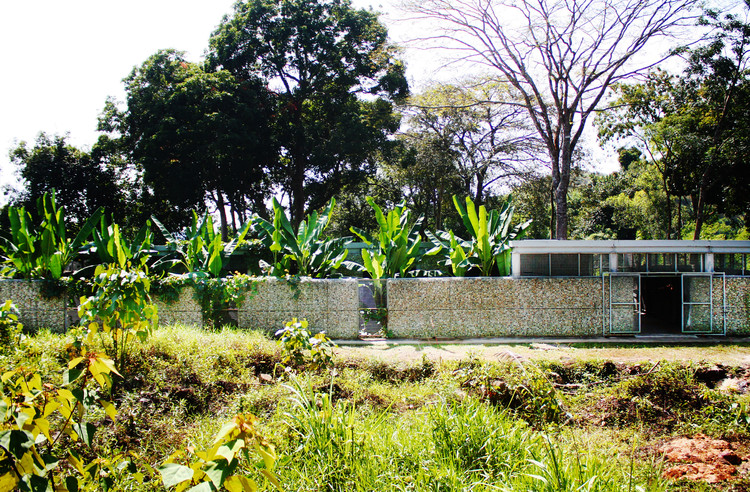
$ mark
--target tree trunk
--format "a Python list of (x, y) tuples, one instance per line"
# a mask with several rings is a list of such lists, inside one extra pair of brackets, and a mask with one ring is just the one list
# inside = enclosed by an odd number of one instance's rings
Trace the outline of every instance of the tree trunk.
[(221, 233), (222, 241), (227, 242), (228, 240), (228, 229), (224, 198), (222, 191), (216, 190), (216, 199), (217, 207), (219, 214), (221, 226)]

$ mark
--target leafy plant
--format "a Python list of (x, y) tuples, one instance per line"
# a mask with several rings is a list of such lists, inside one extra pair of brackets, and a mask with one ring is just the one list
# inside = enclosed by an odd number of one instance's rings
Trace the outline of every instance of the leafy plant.
[(223, 243), (220, 232), (215, 229), (213, 220), (207, 210), (200, 219), (194, 210), (191, 224), (184, 230), (184, 238), (167, 230), (153, 215), (152, 220), (162, 233), (167, 241), (167, 254), (160, 260), (155, 263), (152, 268), (156, 270), (178, 270), (178, 273), (218, 277), (229, 261), (229, 257), (242, 242), (251, 226), (250, 221), (246, 222), (240, 229), (237, 236), (227, 243)]
[(467, 271), (473, 266), (469, 259), (472, 251), (472, 243), (455, 236), (453, 231), (437, 231), (434, 234), (426, 230), (426, 234), (433, 244), (440, 247), (445, 254), (445, 257), (441, 263), (450, 267), (453, 275), (457, 277), (464, 277)]
[[(467, 196), (465, 208), (454, 195), (453, 202), (467, 230), (472, 235), (471, 243), (455, 238), (451, 232), (448, 238), (452, 241), (447, 260), (457, 276), (462, 276), (468, 268), (477, 267), (483, 276), (491, 276), (496, 270), (498, 275), (505, 276), (509, 275), (511, 270), (511, 252), (510, 241), (522, 237), (526, 228), (530, 225), (531, 221), (511, 227), (514, 208), (509, 197), (499, 210), (493, 210), (488, 213), (484, 205), (477, 207), (471, 199)], [(443, 246), (447, 236), (443, 233), (432, 240), (434, 244)], [(470, 245), (468, 254), (465, 249)]]
[(351, 243), (350, 237), (323, 240), (323, 234), (329, 223), (336, 199), (332, 200), (319, 216), (315, 211), (299, 224), (295, 232), (283, 208), (274, 197), (273, 202), (274, 215), (273, 224), (259, 217), (254, 218), (254, 226), (261, 240), (274, 253), (274, 264), (268, 266), (268, 270), (272, 275), (281, 276), (291, 273), (291, 261), (296, 265), (296, 273), (301, 276), (326, 277), (343, 264), (348, 252), (345, 246)]
[(325, 368), (331, 365), (332, 361), (333, 349), (336, 345), (322, 332), (312, 336), (308, 330), (308, 324), (307, 320), (294, 319), (287, 323), (284, 328), (276, 332), (275, 336), (280, 337), (278, 342), (283, 348), (284, 354), (283, 363), (299, 366), (308, 365), (313, 369)]
[[(45, 383), (37, 372), (19, 368), (2, 373), (0, 384), (0, 490), (36, 491), (41, 490), (105, 490), (111, 487), (111, 478), (104, 469), (127, 466), (123, 455), (116, 462), (104, 459), (90, 460), (84, 457), (92, 449), (96, 426), (85, 420), (86, 414), (99, 406), (111, 420), (116, 418), (115, 406), (101, 396), (100, 390), (109, 391), (112, 383), (111, 374), (117, 374), (113, 361), (100, 354), (86, 352), (85, 347), (72, 349), (73, 357), (63, 375), (62, 384)], [(64, 448), (57, 447), (64, 439), (70, 439)]]
[(150, 281), (144, 268), (133, 267), (127, 263), (124, 268), (115, 264), (97, 265), (94, 281), (94, 294), (88, 297), (81, 297), (78, 312), (81, 319), (80, 323), (87, 331), (87, 340), (98, 335), (107, 353), (116, 363), (119, 368), (123, 369), (128, 352), (135, 340), (145, 341), (152, 331), (157, 321), (157, 309), (150, 301)]
[(0, 308), (0, 352), (5, 350), (14, 345), (17, 340), (21, 335), (22, 326), (18, 321), (19, 312), (13, 302), (9, 298)]
[(97, 255), (101, 263), (117, 263), (120, 267), (124, 267), (126, 262), (142, 266), (157, 252), (153, 248), (153, 234), (150, 228), (151, 224), (149, 220), (136, 234), (131, 242), (121, 235), (118, 225), (112, 219), (110, 224), (103, 214), (100, 219), (99, 227), (91, 229), (93, 240), (90, 248), (90, 252)]
[(73, 260), (91, 233), (103, 210), (99, 208), (81, 227), (77, 235), (71, 240), (67, 238), (64, 210), (57, 208), (54, 192), (50, 194), (45, 194), (37, 200), (38, 215), (41, 219), (41, 223), (35, 227), (31, 214), (23, 207), (9, 207), (8, 211), (10, 223), (10, 237), (5, 239), (0, 245), (3, 253), (5, 263), (10, 266), (10, 274), (24, 278), (43, 278), (60, 279), (65, 269)]
[[(240, 414), (223, 426), (216, 436), (212, 447), (204, 451), (179, 451), (173, 454), (158, 469), (161, 475), (163, 484), (166, 488), (175, 487), (175, 491), (185, 491), (189, 486), (191, 491), (214, 491), (226, 489), (231, 492), (259, 491), (258, 484), (250, 477), (236, 473), (240, 463), (239, 457), (244, 457), (248, 463), (255, 463), (250, 452), (253, 452), (262, 458), (263, 467), (256, 466), (264, 477), (279, 490), (282, 490), (281, 485), (273, 471), (277, 458), (274, 447), (266, 441), (257, 429), (257, 418), (249, 414)], [(187, 460), (187, 465), (178, 463), (180, 459)]]
[(406, 277), (421, 258), (437, 254), (442, 247), (438, 245), (427, 251), (422, 251), (421, 247), (422, 241), (420, 233), (423, 217), (419, 217), (412, 223), (410, 210), (402, 203), (384, 215), (381, 209), (370, 196), (365, 198), (375, 212), (379, 230), (375, 236), (353, 226), (350, 230), (366, 243), (368, 248), (362, 250), (363, 265), (373, 279), (402, 277)]

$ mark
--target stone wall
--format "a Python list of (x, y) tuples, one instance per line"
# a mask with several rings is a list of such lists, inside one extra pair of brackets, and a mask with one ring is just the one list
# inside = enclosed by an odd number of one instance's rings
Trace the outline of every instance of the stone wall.
[(54, 331), (64, 331), (66, 327), (66, 297), (62, 296), (46, 300), (41, 294), (41, 282), (26, 280), (3, 280), (0, 284), (0, 301), (5, 302), (6, 299), (11, 299), (20, 313), (19, 320), (26, 328), (33, 329), (49, 328)]
[(388, 312), (388, 329), (393, 336), (399, 338), (453, 338), (547, 336), (595, 336), (602, 333), (602, 278), (503, 278), (458, 278), (392, 279), (387, 282)]
[(152, 293), (152, 299), (157, 308), (160, 325), (179, 324), (202, 326), (203, 323), (201, 307), (199, 301), (195, 299), (195, 290), (189, 286), (181, 289), (177, 300), (170, 302), (166, 302), (160, 299)]
[[(610, 332), (629, 333), (637, 322), (633, 306), (629, 305), (638, 277), (612, 277), (612, 300), (623, 304), (614, 306), (611, 320), (609, 315), (610, 279), (595, 277), (565, 278), (493, 278), (442, 278), (390, 279), (386, 281), (388, 317), (388, 331), (395, 338), (441, 338), (595, 336)], [(236, 310), (239, 328), (258, 329), (273, 333), (293, 318), (307, 318), (311, 332), (324, 331), (333, 339), (356, 339), (360, 330), (359, 279), (306, 279), (296, 282), (273, 278), (260, 278)], [(47, 328), (60, 331), (66, 328), (66, 302), (65, 298), (45, 299), (40, 294), (41, 283), (21, 280), (0, 281), (0, 301), (11, 298), (21, 313), (21, 322), (30, 329)], [(713, 334), (723, 334), (725, 321), (727, 336), (750, 336), (750, 277), (715, 277), (713, 283)], [(203, 325), (201, 310), (192, 288), (183, 288), (177, 302), (165, 303), (156, 299), (160, 325), (176, 323)], [(704, 298), (708, 293), (695, 289), (695, 296)], [(727, 309), (722, 309), (722, 297), (726, 296)]]
[[(750, 277), (727, 277), (725, 290), (726, 300), (726, 310), (722, 312), (721, 309), (715, 310), (715, 314), (714, 324), (722, 320), (716, 320), (717, 316), (724, 317), (727, 335), (734, 336), (746, 336), (750, 335)], [(721, 295), (721, 288), (716, 281), (714, 287), (714, 296)]]
[(284, 279), (264, 278), (257, 281), (254, 287), (255, 292), (248, 293), (243, 303), (238, 306), (238, 324), (240, 328), (255, 328), (274, 333), (294, 318), (307, 318), (311, 332), (325, 331), (330, 338), (355, 339), (359, 336), (359, 316), (358, 279), (303, 279), (298, 282), (290, 282)]

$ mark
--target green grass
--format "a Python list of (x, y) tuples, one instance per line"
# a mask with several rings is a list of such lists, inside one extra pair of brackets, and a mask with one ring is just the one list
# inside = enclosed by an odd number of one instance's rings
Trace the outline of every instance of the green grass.
[[(283, 351), (263, 334), (226, 329), (213, 333), (179, 325), (157, 329), (150, 340), (129, 355), (124, 380), (113, 397), (119, 411), (116, 423), (99, 417), (93, 455), (107, 456), (119, 452), (137, 452), (141, 468), (156, 467), (177, 450), (209, 448), (220, 426), (242, 412), (259, 416), (259, 430), (278, 452), (276, 473), (285, 490), (309, 491), (390, 490), (414, 491), (493, 490), (605, 491), (668, 490), (671, 484), (660, 478), (661, 464), (654, 445), (671, 435), (703, 432), (716, 437), (750, 438), (750, 398), (711, 390), (695, 379), (695, 364), (663, 363), (651, 374), (652, 363), (639, 368), (600, 361), (553, 362), (486, 361), (475, 356), (456, 361), (422, 360), (404, 365), (365, 357), (348, 359), (337, 356), (328, 371), (286, 370), (280, 363)], [(47, 378), (58, 378), (66, 361), (64, 348), (70, 337), (42, 332), (31, 338), (24, 350), (0, 356), (3, 366), (32, 365)], [(159, 475), (140, 485), (124, 474), (118, 483), (119, 490), (160, 490)], [(242, 463), (241, 470), (263, 483), (253, 463)]]

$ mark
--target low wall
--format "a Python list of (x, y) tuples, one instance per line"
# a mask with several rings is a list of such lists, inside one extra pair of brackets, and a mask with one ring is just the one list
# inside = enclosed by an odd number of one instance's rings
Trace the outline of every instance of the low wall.
[[(598, 336), (609, 331), (628, 333), (633, 325), (634, 307), (626, 305), (615, 306), (609, 319), (610, 281), (606, 277), (530, 278), (442, 278), (390, 279), (385, 281), (387, 294), (383, 302), (387, 303), (388, 331), (395, 338), (566, 337)], [(373, 307), (360, 302), (360, 279), (303, 279), (297, 282), (273, 278), (259, 278), (236, 310), (239, 328), (258, 329), (273, 333), (293, 318), (306, 318), (312, 332), (325, 331), (331, 338), (352, 339), (360, 337), (360, 309)], [(41, 282), (18, 280), (0, 280), (0, 301), (11, 298), (21, 313), (20, 321), (28, 328), (66, 329), (66, 298), (44, 299), (40, 292)], [(725, 324), (727, 336), (750, 336), (750, 277), (715, 278), (713, 284), (713, 334), (723, 334)], [(179, 323), (203, 326), (201, 309), (192, 288), (183, 288), (176, 302), (166, 303), (155, 298), (161, 325)], [(631, 278), (612, 278), (612, 299), (625, 302), (632, 297), (635, 279)], [(726, 309), (721, 308), (726, 297)], [(67, 308), (69, 315), (75, 308)]]
[(488, 337), (557, 336), (595, 336), (602, 333), (602, 282), (600, 278), (492, 278), (446, 278), (392, 279), (387, 282), (388, 310), (388, 328), (393, 337), (416, 338), (450, 337), (463, 338)]
[(307, 319), (311, 332), (325, 331), (330, 338), (355, 339), (359, 337), (359, 314), (358, 279), (302, 279), (298, 282), (290, 282), (286, 280), (273, 278), (258, 279), (254, 286), (255, 293), (248, 293), (243, 303), (238, 306), (238, 327), (243, 328), (256, 328), (274, 333), (294, 318)]
[(48, 328), (58, 331), (63, 331), (66, 327), (66, 309), (67, 299), (65, 295), (49, 299), (44, 298), (41, 293), (42, 282), (38, 281), (22, 280), (2, 280), (0, 284), (0, 301), (4, 303), (6, 299), (11, 299), (19, 311), (19, 321), (26, 327), (31, 329)]

